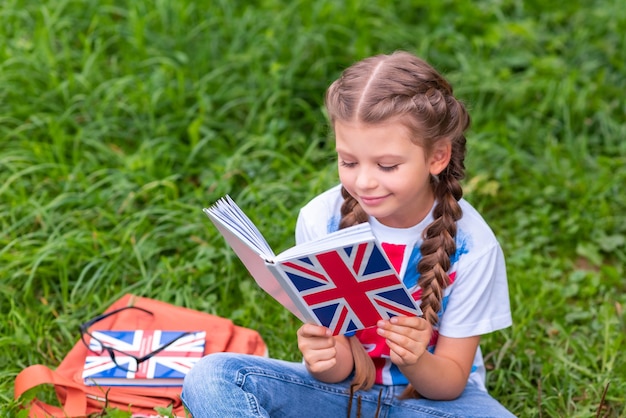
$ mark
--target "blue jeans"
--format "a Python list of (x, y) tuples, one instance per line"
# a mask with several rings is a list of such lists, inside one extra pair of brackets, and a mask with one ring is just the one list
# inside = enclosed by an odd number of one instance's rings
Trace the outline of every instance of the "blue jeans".
[(368, 391), (358, 391), (351, 397), (349, 391), (350, 380), (335, 384), (325, 383), (313, 378), (302, 364), (250, 355), (230, 353), (215, 353), (204, 357), (185, 378), (182, 395), (183, 402), (194, 418), (269, 417), (325, 418), (346, 417), (349, 409), (352, 417), (374, 418), (401, 417), (515, 417), (484, 390), (469, 384), (459, 398), (451, 401), (436, 401), (425, 399), (397, 399), (406, 386), (394, 386), (376, 385)]

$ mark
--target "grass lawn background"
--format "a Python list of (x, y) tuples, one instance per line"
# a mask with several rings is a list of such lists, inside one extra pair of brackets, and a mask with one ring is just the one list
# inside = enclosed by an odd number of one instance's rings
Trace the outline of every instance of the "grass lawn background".
[(620, 1), (375, 1), (101, 0), (3, 1), (0, 9), (0, 416), (17, 416), (19, 403), (13, 400), (13, 379), (24, 366), (41, 363), (54, 368), (78, 338), (78, 324), (96, 315), (121, 295), (129, 292), (224, 316), (262, 333), (273, 357), (299, 360), (295, 334), (299, 322), (259, 289), (200, 209), (229, 192), (279, 252), (292, 244), (297, 209), (314, 196), (337, 182), (332, 141), (321, 105), (325, 89), (345, 67), (366, 56), (404, 48), (427, 59), (453, 83), (457, 95), (467, 103), (473, 122), (468, 138), (466, 198), (482, 212), (501, 242), (507, 257), (514, 327), (482, 338), (490, 392), (519, 417), (625, 417), (626, 379), (625, 345), (626, 185), (626, 10)]

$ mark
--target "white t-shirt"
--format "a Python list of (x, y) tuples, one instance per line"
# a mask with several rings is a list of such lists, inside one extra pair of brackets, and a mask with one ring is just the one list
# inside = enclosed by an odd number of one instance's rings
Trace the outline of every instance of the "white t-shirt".
[[(457, 223), (456, 252), (451, 261), (450, 276), (451, 284), (445, 289), (438, 324), (435, 328), (429, 351), (433, 353), (438, 335), (454, 338), (461, 338), (485, 334), (510, 326), (512, 322), (504, 257), (501, 248), (492, 231), (478, 212), (463, 198), (459, 203), (464, 214)], [(432, 211), (418, 224), (409, 228), (392, 228), (379, 223), (373, 216), (368, 219), (375, 235), (382, 245), (387, 255), (416, 300), (421, 299), (421, 290), (417, 284), (418, 279), (417, 264), (421, 257), (419, 248), (422, 242), (422, 232), (433, 220)], [(340, 209), (343, 199), (341, 195), (341, 184), (317, 196), (300, 210), (296, 228), (296, 243), (301, 243), (320, 237), (337, 230), (341, 218)], [(372, 358), (376, 367), (376, 383), (391, 385), (408, 384), (407, 380), (389, 358), (389, 349), (382, 338), (377, 335), (374, 328), (357, 332), (357, 336)], [(485, 388), (485, 369), (481, 352), (478, 347), (469, 379), (475, 381), (480, 387)]]

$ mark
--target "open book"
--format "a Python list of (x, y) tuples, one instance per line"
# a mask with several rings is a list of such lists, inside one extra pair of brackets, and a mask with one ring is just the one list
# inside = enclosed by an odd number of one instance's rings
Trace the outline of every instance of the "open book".
[(364, 223), (329, 234), (319, 239), (300, 244), (276, 255), (258, 229), (229, 196), (225, 196), (209, 208), (203, 209), (244, 264), (259, 286), (304, 322), (327, 326), (335, 335), (348, 333), (374, 326), (379, 319), (388, 319), (393, 316), (421, 316), (421, 311), (400, 278), (377, 241), (368, 223)]

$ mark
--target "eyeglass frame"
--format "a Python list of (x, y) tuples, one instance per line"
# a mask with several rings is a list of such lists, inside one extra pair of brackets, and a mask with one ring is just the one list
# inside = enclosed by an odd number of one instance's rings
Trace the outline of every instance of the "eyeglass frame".
[[(88, 329), (96, 323), (122, 311), (129, 309), (135, 309), (140, 310), (150, 315), (154, 316), (154, 313), (146, 309), (136, 306), (126, 306), (101, 314), (86, 322), (81, 324), (79, 327), (81, 334), (81, 340), (88, 350), (97, 354), (101, 354), (106, 351), (115, 365), (120, 369), (127, 372), (131, 372), (136, 373), (139, 369), (139, 365), (153, 357), (183, 337), (192, 334), (192, 332), (186, 331), (181, 331), (181, 334), (164, 345), (142, 357), (138, 357), (131, 354), (107, 345), (90, 333)], [(137, 366), (136, 370), (131, 370), (117, 363), (115, 352), (131, 358), (135, 360)], [(102, 348), (98, 352), (91, 349), (91, 344), (86, 341), (85, 336), (86, 334), (94, 341), (98, 342)]]

